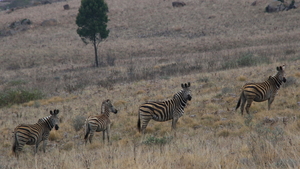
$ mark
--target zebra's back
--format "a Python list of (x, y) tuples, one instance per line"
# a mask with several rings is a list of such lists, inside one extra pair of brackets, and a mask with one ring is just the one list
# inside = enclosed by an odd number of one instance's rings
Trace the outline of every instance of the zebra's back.
[(172, 104), (172, 101), (168, 100), (169, 101), (158, 102), (152, 101), (154, 102), (147, 102), (141, 105), (139, 109), (141, 117), (142, 116), (147, 116), (152, 117), (153, 120), (158, 121), (167, 121), (173, 119), (174, 108), (174, 104)]

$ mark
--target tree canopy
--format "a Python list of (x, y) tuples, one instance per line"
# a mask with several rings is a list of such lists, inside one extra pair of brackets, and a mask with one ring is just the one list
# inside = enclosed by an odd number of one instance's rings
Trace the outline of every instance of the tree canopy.
[(90, 42), (92, 42), (94, 46), (95, 54), (95, 63), (98, 68), (98, 63), (97, 46), (103, 39), (107, 38), (109, 34), (109, 30), (107, 30), (107, 26), (108, 18), (107, 14), (108, 10), (108, 7), (104, 0), (82, 0), (81, 5), (79, 9), (79, 12), (76, 19), (76, 23), (78, 26), (77, 32), (83, 41), (83, 42), (87, 44)]

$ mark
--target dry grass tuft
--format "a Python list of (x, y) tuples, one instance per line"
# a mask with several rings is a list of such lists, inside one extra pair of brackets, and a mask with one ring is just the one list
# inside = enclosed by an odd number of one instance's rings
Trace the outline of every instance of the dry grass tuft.
[(62, 146), (62, 148), (60, 149), (67, 151), (71, 151), (74, 147), (74, 142), (70, 141), (66, 143)]
[(299, 78), (300, 76), (300, 72), (296, 72), (294, 75)]
[(218, 131), (217, 136), (222, 137), (228, 137), (230, 134), (231, 133), (227, 130), (220, 130), (222, 131)]
[(238, 77), (237, 80), (243, 82), (247, 80), (247, 77), (246, 76), (242, 76), (242, 75)]
[(50, 132), (49, 139), (51, 141), (58, 141), (62, 139), (63, 138), (62, 134), (58, 131), (57, 130), (53, 130)]

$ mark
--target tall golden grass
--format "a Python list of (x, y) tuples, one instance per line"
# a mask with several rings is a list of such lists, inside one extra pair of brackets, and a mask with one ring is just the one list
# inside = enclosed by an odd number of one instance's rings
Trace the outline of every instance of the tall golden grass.
[[(264, 12), (264, 7), (268, 4), (266, 0), (257, 1), (257, 6), (251, 6), (252, 0), (233, 1), (223, 0), (185, 1), (187, 5), (182, 8), (173, 8), (170, 0), (162, 1), (130, 0), (126, 1), (114, 0), (107, 1), (109, 8), (109, 27), (111, 31), (108, 39), (100, 43), (100, 55), (105, 63), (107, 57), (116, 58), (114, 65), (97, 68), (93, 68), (94, 55), (92, 46), (83, 44), (76, 32), (75, 20), (81, 0), (62, 2), (16, 10), (9, 14), (4, 11), (0, 12), (0, 28), (4, 28), (14, 21), (27, 18), (33, 22), (30, 29), (11, 36), (0, 37), (0, 55), (1, 71), (0, 90), (8, 89), (11, 81), (22, 80), (22, 88), (37, 88), (48, 95), (45, 99), (0, 109), (0, 168), (220, 168), (300, 168), (298, 130), (300, 129), (299, 116), (299, 57), (300, 31), (298, 21), (299, 9), (270, 14)], [(162, 123), (150, 121), (144, 137), (136, 129), (138, 107), (145, 101), (170, 99), (180, 88), (180, 84), (191, 82), (193, 99), (188, 104), (184, 116), (179, 119), (176, 132), (171, 131), (171, 121)], [(10, 152), (13, 138), (12, 130), (20, 123), (36, 123), (38, 119), (48, 115), (51, 109), (60, 109), (60, 130), (52, 132), (44, 155), (41, 150), (34, 157), (32, 146), (25, 146), (18, 161)], [(286, 63), (286, 76), (289, 81), (279, 91), (269, 112), (266, 102), (255, 103), (250, 107), (251, 116), (242, 116), (235, 108), (242, 85), (248, 82), (261, 82), (277, 72), (275, 67)], [(102, 143), (102, 133), (96, 133), (93, 144), (84, 145), (83, 130), (75, 131), (73, 122), (76, 116), (86, 117), (100, 113), (101, 103), (105, 99), (110, 99), (120, 112), (110, 118), (113, 123), (111, 135), (112, 144)], [(236, 64), (237, 59), (248, 54), (255, 58), (267, 58), (268, 62), (252, 64), (247, 67), (231, 67), (227, 65)], [(52, 17), (59, 22), (56, 26), (42, 27), (39, 23)], [(266, 123), (265, 118), (278, 119), (275, 124)], [(65, 3), (70, 4), (71, 10), (62, 10)]]

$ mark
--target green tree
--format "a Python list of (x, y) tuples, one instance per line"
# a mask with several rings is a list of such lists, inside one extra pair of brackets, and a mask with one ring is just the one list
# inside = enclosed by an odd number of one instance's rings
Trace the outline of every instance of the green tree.
[(76, 18), (76, 23), (78, 26), (77, 32), (85, 44), (88, 44), (90, 41), (93, 44), (95, 53), (95, 64), (97, 68), (99, 66), (97, 49), (99, 44), (103, 39), (107, 38), (109, 34), (109, 30), (107, 30), (107, 28), (108, 16), (107, 18), (108, 7), (104, 0), (82, 0), (81, 5), (79, 9), (79, 12)]

